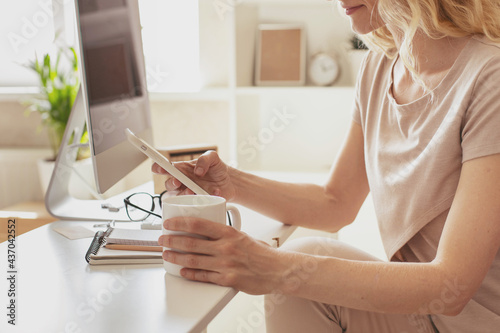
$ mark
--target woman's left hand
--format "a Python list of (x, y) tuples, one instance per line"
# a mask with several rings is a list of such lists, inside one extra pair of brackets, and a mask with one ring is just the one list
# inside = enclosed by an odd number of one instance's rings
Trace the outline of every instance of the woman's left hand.
[(265, 294), (276, 290), (287, 267), (283, 262), (279, 260), (280, 252), (262, 241), (257, 241), (246, 234), (231, 227), (199, 218), (177, 217), (163, 221), (166, 230), (185, 232), (208, 237), (208, 239), (201, 239), (193, 237), (177, 235), (161, 235), (158, 241), (159, 245), (176, 250), (190, 252), (185, 254), (174, 251), (163, 251), (163, 260), (185, 267), (181, 270), (181, 275), (187, 279), (214, 283), (219, 285), (232, 287), (250, 294)]

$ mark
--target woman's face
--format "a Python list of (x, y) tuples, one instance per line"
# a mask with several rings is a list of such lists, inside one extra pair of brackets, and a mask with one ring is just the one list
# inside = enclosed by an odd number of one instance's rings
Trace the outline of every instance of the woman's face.
[(346, 14), (349, 18), (351, 22), (351, 27), (353, 31), (359, 34), (366, 34), (383, 26), (384, 24), (378, 12), (378, 0), (339, 0), (338, 2)]

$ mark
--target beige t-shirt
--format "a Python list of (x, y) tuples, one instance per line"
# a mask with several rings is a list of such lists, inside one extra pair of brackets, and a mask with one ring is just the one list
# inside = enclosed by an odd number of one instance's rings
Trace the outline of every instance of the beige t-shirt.
[[(353, 119), (363, 126), (366, 170), (383, 243), (388, 257), (397, 260), (394, 256), (399, 250), (405, 261), (428, 262), (434, 259), (442, 230), (456, 191), (463, 162), (483, 156), (500, 153), (500, 44), (495, 44), (480, 36), (474, 36), (467, 44), (442, 82), (429, 94), (408, 104), (401, 105), (396, 102), (391, 93), (393, 67), (395, 60), (373, 52), (369, 53), (365, 60), (358, 80)], [(479, 290), (461, 314), (455, 317), (437, 315), (432, 317), (439, 332), (500, 332), (500, 251)], [(454, 293), (460, 293), (460, 287), (450, 281), (443, 298), (431, 302), (432, 311), (439, 311)]]

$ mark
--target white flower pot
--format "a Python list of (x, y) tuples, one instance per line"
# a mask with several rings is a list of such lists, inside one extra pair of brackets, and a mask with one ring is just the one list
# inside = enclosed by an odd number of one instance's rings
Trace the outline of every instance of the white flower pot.
[(354, 83), (357, 81), (357, 77), (361, 66), (361, 64), (365, 56), (368, 52), (368, 50), (350, 49), (346, 51), (349, 63), (350, 63), (350, 67), (351, 77)]
[[(73, 172), (70, 179), (69, 186), (69, 192), (73, 197), (86, 200), (95, 199), (88, 187), (89, 185), (95, 192), (95, 184), (91, 159), (87, 158), (88, 159), (79, 160), (74, 163), (74, 169), (82, 176), (83, 180)], [(45, 196), (55, 165), (55, 161), (44, 159), (39, 159), (37, 162), (38, 171), (42, 192)]]

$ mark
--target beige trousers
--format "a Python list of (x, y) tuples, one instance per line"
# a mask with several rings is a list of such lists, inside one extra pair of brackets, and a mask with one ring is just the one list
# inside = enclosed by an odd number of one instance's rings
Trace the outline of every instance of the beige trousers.
[[(276, 294), (266, 295), (265, 304), (267, 333), (338, 333), (342, 332), (351, 333), (435, 333), (438, 331), (434, 328), (429, 316), (415, 315), (387, 314), (356, 310), (334, 305), (330, 305), (292, 296)], [(348, 245), (333, 239), (314, 237), (309, 237), (295, 240), (285, 244), (281, 249), (323, 256), (332, 256), (347, 259), (369, 261), (379, 259)], [(309, 267), (302, 267), (301, 271), (305, 274), (314, 274), (314, 264)]]

